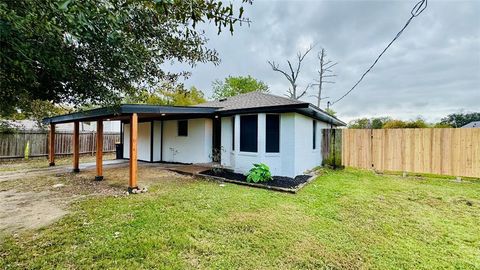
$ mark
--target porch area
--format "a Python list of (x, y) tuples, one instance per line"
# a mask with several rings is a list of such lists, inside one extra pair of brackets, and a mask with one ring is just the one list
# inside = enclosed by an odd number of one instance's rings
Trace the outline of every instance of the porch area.
[[(121, 105), (116, 108), (102, 108), (44, 119), (44, 122), (50, 124), (49, 139), (49, 154), (48, 158), (50, 166), (55, 166), (55, 133), (56, 125), (67, 123), (74, 123), (74, 128), (72, 144), (73, 153), (71, 170), (75, 173), (79, 173), (81, 169), (96, 168), (90, 178), (98, 181), (111, 179), (108, 173), (104, 172), (104, 168), (112, 167), (128, 167), (128, 172), (124, 172), (128, 177), (128, 192), (138, 189), (139, 175), (139, 165), (146, 166), (151, 166), (161, 169), (173, 171), (184, 174), (194, 175), (201, 171), (208, 169), (211, 160), (212, 146), (220, 143), (212, 135), (215, 123), (219, 123), (218, 116), (214, 114), (215, 108), (205, 107), (184, 107), (137, 105)], [(121, 137), (122, 150), (121, 160), (111, 161), (106, 167), (103, 160), (103, 151), (96, 150), (96, 160), (94, 164), (79, 164), (79, 123), (86, 121), (95, 121), (97, 128), (96, 132), (97, 136), (95, 141), (96, 149), (103, 149), (103, 121), (113, 121), (120, 120), (122, 124)], [(177, 125), (171, 126), (172, 122), (176, 123), (184, 119), (190, 120), (203, 119), (203, 125), (199, 127), (203, 132), (200, 137), (188, 134), (189, 121), (181, 121), (186, 123), (185, 130), (186, 134), (180, 134), (180, 124), (177, 135), (176, 131)], [(178, 160), (190, 164), (176, 164), (175, 155), (179, 152), (176, 148), (184, 147), (183, 155), (194, 156), (199, 152), (191, 149), (196, 146), (200, 146), (201, 152), (201, 158), (196, 162), (206, 163), (202, 165), (189, 165), (193, 162), (187, 159)], [(173, 160), (165, 159), (165, 151), (173, 149)], [(164, 140), (174, 138), (174, 142), (164, 146)], [(159, 151), (154, 146), (160, 146)], [(151, 163), (144, 163), (140, 161), (146, 161)], [(119, 170), (115, 169), (115, 173)]]

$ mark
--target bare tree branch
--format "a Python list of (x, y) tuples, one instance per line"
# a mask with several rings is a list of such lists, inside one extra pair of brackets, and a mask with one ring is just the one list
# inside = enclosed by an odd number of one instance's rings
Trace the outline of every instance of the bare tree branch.
[(332, 61), (330, 60), (326, 60), (326, 56), (327, 56), (326, 52), (324, 48), (322, 48), (320, 52), (317, 55), (319, 62), (320, 69), (318, 71), (319, 76), (318, 80), (314, 80), (317, 82), (316, 86), (318, 86), (318, 94), (316, 95), (317, 99), (317, 107), (320, 107), (321, 100), (326, 99), (322, 97), (323, 84), (328, 83), (332, 84), (336, 82), (332, 81), (328, 81), (324, 79), (329, 78), (335, 77), (338, 75), (332, 74), (325, 74), (328, 72), (332, 73), (334, 72), (330, 69), (339, 63), (338, 62), (332, 63)]
[(314, 45), (310, 45), (308, 49), (304, 52), (299, 51), (297, 54), (297, 61), (295, 67), (290, 60), (287, 60), (288, 67), (288, 71), (280, 69), (278, 64), (273, 61), (266, 61), (271, 66), (272, 70), (281, 73), (289, 82), (291, 86), (287, 92), (289, 98), (295, 99), (299, 99), (305, 95), (308, 90), (313, 84), (308, 84), (303, 91), (299, 94), (297, 94), (297, 80), (302, 67), (302, 63), (305, 58), (308, 54), (314, 47)]

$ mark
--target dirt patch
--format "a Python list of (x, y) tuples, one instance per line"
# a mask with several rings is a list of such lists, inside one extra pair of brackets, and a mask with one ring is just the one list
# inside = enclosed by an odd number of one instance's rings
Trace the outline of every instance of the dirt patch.
[[(72, 173), (70, 165), (41, 168), (23, 168), (16, 171), (5, 172), (0, 175), (0, 233), (11, 233), (25, 230), (36, 229), (51, 224), (65, 215), (69, 212), (69, 206), (73, 201), (95, 196), (124, 196), (128, 186), (129, 171), (128, 162), (118, 163), (109, 162), (110, 164), (104, 166), (104, 181), (94, 181), (96, 173), (94, 166), (86, 166), (86, 163), (82, 164), (80, 173)], [(140, 163), (138, 175), (140, 187), (146, 187), (166, 181), (176, 181), (180, 179), (191, 179), (191, 177), (183, 176), (154, 164)], [(4, 164), (0, 164), (1, 168)]]
[(66, 214), (68, 212), (64, 208), (60, 206), (62, 203), (59, 199), (51, 196), (51, 192), (19, 192), (15, 190), (0, 191), (0, 209), (3, 209), (0, 213), (0, 231), (16, 231), (26, 229), (36, 229), (49, 224), (57, 220)]

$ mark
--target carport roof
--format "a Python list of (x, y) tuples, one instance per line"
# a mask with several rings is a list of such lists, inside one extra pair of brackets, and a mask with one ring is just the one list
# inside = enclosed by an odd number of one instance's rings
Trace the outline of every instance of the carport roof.
[(218, 109), (214, 107), (179, 106), (166, 106), (156, 105), (134, 104), (122, 104), (122, 105), (111, 107), (105, 107), (62, 115), (46, 118), (42, 121), (45, 123), (50, 123), (55, 124), (66, 123), (76, 121), (91, 121), (103, 119), (108, 120), (116, 120), (127, 119), (127, 117), (133, 113), (148, 115), (160, 115), (158, 114), (180, 115), (184, 114), (191, 115), (208, 115), (213, 113)]

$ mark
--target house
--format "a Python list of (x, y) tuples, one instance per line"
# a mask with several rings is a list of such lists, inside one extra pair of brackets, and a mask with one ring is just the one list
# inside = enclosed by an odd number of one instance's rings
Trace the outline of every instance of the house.
[(462, 128), (480, 128), (480, 121), (473, 121), (461, 127)]
[[(130, 187), (136, 187), (136, 160), (152, 162), (204, 163), (219, 162), (226, 167), (240, 173), (245, 173), (256, 163), (264, 163), (269, 166), (273, 175), (293, 177), (322, 163), (321, 146), (321, 128), (335, 128), (346, 124), (309, 103), (259, 92), (249, 93), (192, 106), (121, 105), (115, 108), (102, 108), (44, 119), (55, 131), (55, 125), (61, 123), (88, 121), (102, 121), (121, 120), (121, 135), (123, 146), (123, 158), (130, 159), (131, 179)], [(54, 157), (49, 161), (54, 164)], [(101, 175), (101, 156), (100, 159), (100, 170)], [(101, 127), (97, 134), (101, 134)]]

